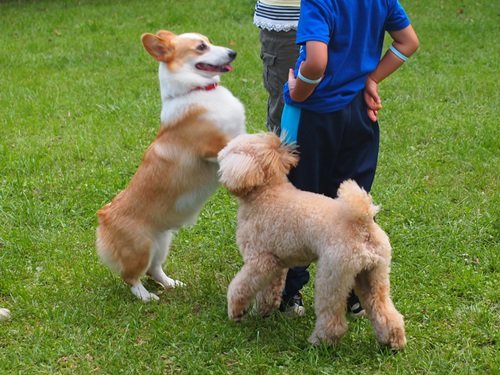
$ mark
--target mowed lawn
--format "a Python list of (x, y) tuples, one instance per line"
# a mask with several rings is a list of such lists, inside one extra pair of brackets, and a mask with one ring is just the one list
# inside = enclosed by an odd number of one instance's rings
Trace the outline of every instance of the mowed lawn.
[(148, 280), (146, 286), (160, 295), (159, 303), (144, 304), (134, 298), (125, 284), (98, 261), (95, 250), (96, 211), (127, 185), (159, 127), (160, 104), (156, 62), (142, 49), (140, 34), (166, 28), (177, 33), (195, 31), (208, 35), (214, 43), (231, 47), (239, 53), (232, 71), (221, 80), (245, 104), (248, 132), (264, 131), (266, 96), (261, 80), (258, 31), (252, 24), (253, 0), (137, 1), (0, 1), (0, 307), (11, 309), (12, 319), (0, 323), (0, 374), (135, 374), (499, 374), (499, 349), (499, 225), (499, 24), (500, 5), (497, 1), (402, 1), (421, 40), (421, 47), (408, 63), (381, 85), (384, 108), (380, 113), (381, 150), (379, 167), (372, 194), (383, 208), (377, 219), (390, 236), (393, 245), (392, 294), (397, 308), (405, 315), (408, 347), (397, 354), (378, 345), (367, 319), (350, 320), (350, 329), (339, 345), (312, 347), (306, 342), (314, 324), (312, 280), (304, 290), (306, 318), (289, 319), (277, 313), (266, 319), (250, 317), (239, 325), (227, 319), (225, 290), (242, 263), (235, 241), (237, 201), (221, 188), (206, 205), (197, 224), (178, 233), (165, 267), (169, 275), (185, 282), (186, 288), (164, 291)]

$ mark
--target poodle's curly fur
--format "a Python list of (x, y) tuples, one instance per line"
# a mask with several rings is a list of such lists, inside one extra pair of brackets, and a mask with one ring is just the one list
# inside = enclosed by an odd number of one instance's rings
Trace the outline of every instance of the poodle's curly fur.
[(287, 179), (287, 173), (299, 160), (292, 146), (286, 145), (273, 133), (240, 135), (232, 140), (218, 155), (220, 181), (233, 194), (239, 198), (237, 242), (245, 264), (228, 286), (228, 314), (230, 319), (238, 321), (243, 317), (251, 301), (255, 296), (257, 312), (264, 316), (268, 315), (279, 306), (287, 268), (317, 262), (315, 289), (315, 311), (317, 319), (314, 330), (309, 339), (311, 343), (336, 343), (347, 331), (346, 302), (349, 292), (354, 288), (374, 328), (378, 341), (395, 349), (402, 349), (406, 343), (403, 317), (395, 308), (390, 297), (389, 275), (391, 255), (391, 248), (388, 237), (373, 219), (379, 208), (373, 204), (371, 197), (352, 180), (345, 181), (339, 188), (337, 199), (296, 189)]

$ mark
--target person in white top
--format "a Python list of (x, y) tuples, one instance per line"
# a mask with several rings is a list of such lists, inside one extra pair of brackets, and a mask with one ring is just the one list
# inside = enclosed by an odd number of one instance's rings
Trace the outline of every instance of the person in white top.
[(280, 130), (281, 116), (284, 103), (283, 100), (283, 85), (288, 79), (288, 75), (289, 69), (294, 67), (298, 57), (299, 48), (296, 43), (296, 32), (300, 11), (300, 0), (258, 0), (255, 7), (254, 17), (253, 22), (260, 30), (259, 36), (261, 44), (261, 58), (263, 62), (263, 81), (268, 94), (267, 119), (266, 126), (268, 130), (279, 134)]

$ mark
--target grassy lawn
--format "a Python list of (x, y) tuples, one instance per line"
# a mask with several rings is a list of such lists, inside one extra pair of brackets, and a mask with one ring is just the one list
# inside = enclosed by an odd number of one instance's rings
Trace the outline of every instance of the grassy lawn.
[(0, 374), (104, 373), (241, 374), (498, 374), (500, 370), (499, 189), (500, 154), (498, 73), (500, 57), (499, 2), (402, 0), (421, 39), (421, 48), (404, 67), (380, 86), (385, 108), (380, 112), (381, 152), (378, 174), (372, 191), (375, 201), (384, 207), (377, 220), (391, 236), (394, 251), (392, 272), (393, 300), (406, 319), (408, 347), (397, 355), (377, 345), (367, 319), (350, 321), (350, 329), (338, 347), (311, 347), (306, 340), (313, 327), (313, 281), (304, 289), (307, 317), (293, 321), (278, 314), (264, 320), (252, 316), (240, 324), (227, 321), (225, 290), (242, 263), (234, 239), (237, 202), (221, 188), (208, 203), (196, 225), (178, 232), (166, 268), (168, 274), (187, 283), (187, 287), (165, 292), (149, 281), (147, 287), (161, 294), (159, 303), (143, 304), (134, 298), (126, 285), (98, 261), (94, 246), (97, 209), (125, 187), (158, 129), (160, 104), (156, 64), (140, 45), (140, 34), (165, 28), (177, 32), (196, 31), (208, 35), (214, 42), (238, 50), (235, 71), (223, 77), (223, 82), (246, 106), (248, 132), (264, 130), (266, 96), (261, 82), (258, 31), (252, 24), (253, 0), (141, 1), (0, 1), (0, 307), (10, 308), (13, 319), (0, 323)]

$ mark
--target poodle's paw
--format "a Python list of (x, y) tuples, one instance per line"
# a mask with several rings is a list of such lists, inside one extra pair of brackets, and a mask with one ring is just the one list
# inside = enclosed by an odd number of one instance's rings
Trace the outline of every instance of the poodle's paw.
[(308, 341), (315, 345), (319, 344), (320, 342), (325, 344), (332, 345), (336, 345), (347, 331), (347, 325), (344, 319), (338, 318), (328, 319), (322, 322), (317, 322), (314, 330)]
[(404, 348), (406, 344), (405, 330), (404, 325), (404, 321), (402, 315), (398, 314), (394, 314), (386, 319), (382, 324), (378, 325), (374, 325), (375, 330), (377, 338), (380, 344), (388, 346), (393, 350), (400, 350)]
[(257, 315), (261, 316), (262, 318), (266, 318), (270, 316), (276, 309), (277, 311), (277, 307), (268, 305), (265, 306), (261, 305), (258, 306), (256, 305), (253, 310), (254, 314)]
[(0, 308), (0, 321), (5, 320), (6, 320), (10, 319), (11, 315), (10, 311), (8, 309), (4, 308)]
[(320, 338), (314, 333), (313, 334), (312, 333), (308, 339), (308, 342), (314, 346), (318, 346), (321, 342)]
[(237, 308), (233, 306), (229, 306), (228, 309), (228, 315), (229, 319), (238, 322), (240, 322), (247, 313), (249, 311), (245, 308)]
[(227, 315), (229, 315), (229, 319), (234, 321), (237, 322), (241, 322), (245, 315), (247, 314), (247, 310), (244, 310), (237, 313), (231, 313), (231, 312)]
[(309, 343), (310, 343), (315, 346), (322, 344), (332, 345), (336, 345), (339, 341), (341, 337), (333, 336), (327, 336), (323, 334), (319, 334), (315, 332), (314, 331), (308, 339)]
[(256, 306), (254, 305), (246, 311), (245, 314), (246, 315), (253, 317), (258, 317), (266, 319), (272, 315), (273, 311), (269, 311), (267, 314), (265, 311), (258, 310)]
[(138, 298), (142, 301), (144, 302), (155, 301), (159, 300), (159, 297), (155, 294), (151, 293), (140, 283), (131, 287), (131, 292)]
[(404, 348), (406, 346), (407, 340), (406, 340), (404, 328), (400, 327), (395, 327), (390, 330), (389, 335), (388, 344), (392, 350), (400, 350)]
[(281, 299), (282, 299), (281, 294), (281, 289), (279, 293), (272, 293), (268, 290), (259, 292), (256, 296), (254, 308), (256, 315), (259, 315), (264, 318), (268, 317), (276, 310), (280, 307)]

